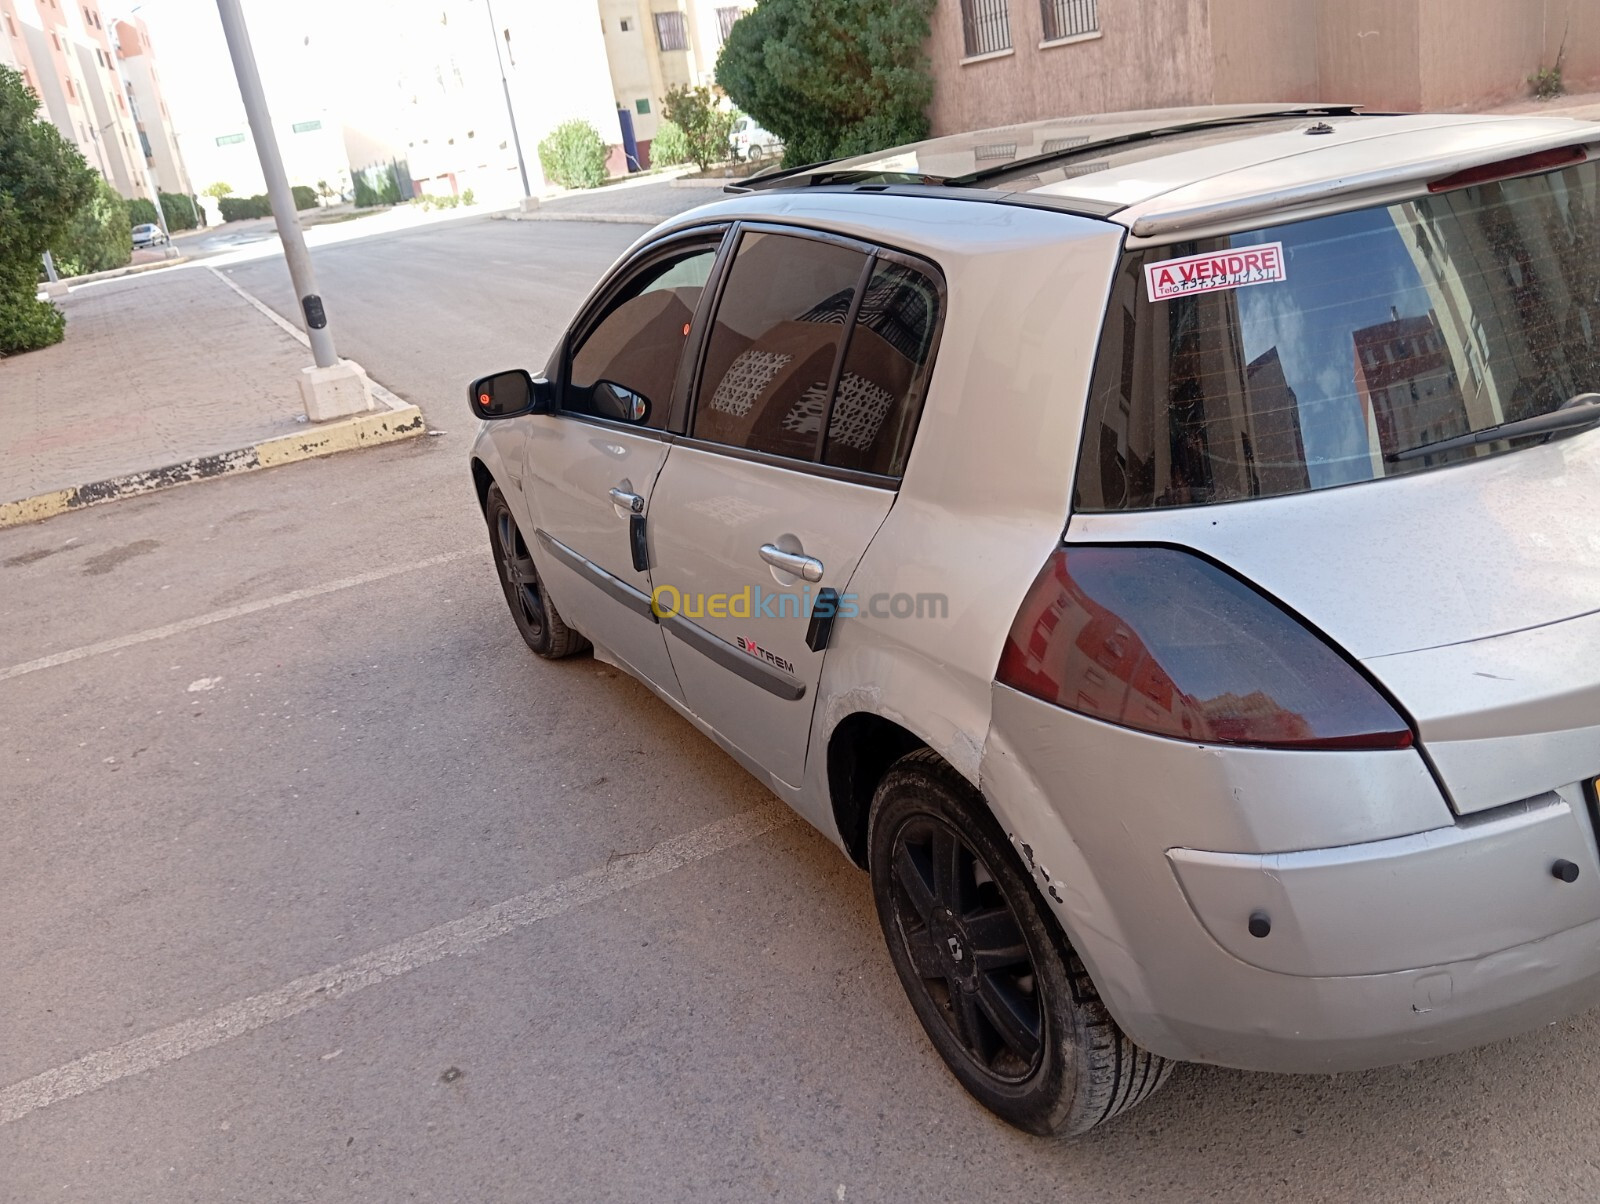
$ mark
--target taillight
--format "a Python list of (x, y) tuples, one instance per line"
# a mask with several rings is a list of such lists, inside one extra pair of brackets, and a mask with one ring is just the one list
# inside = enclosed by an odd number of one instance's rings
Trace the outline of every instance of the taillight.
[(1466, 169), (1429, 182), (1428, 187), (1430, 193), (1439, 193), (1528, 174), (1550, 171), (1584, 162), (1587, 153), (1582, 146), (1568, 146), (1519, 156)]
[(1304, 749), (1401, 749), (1413, 744), (1411, 727), (1376, 687), (1335, 649), (1267, 597), (1206, 560), (1178, 549), (1146, 546), (1067, 545), (1055, 550), (1035, 580), (1012, 626), (996, 675), (1000, 683), (1078, 713), (1144, 732), (1204, 743)]

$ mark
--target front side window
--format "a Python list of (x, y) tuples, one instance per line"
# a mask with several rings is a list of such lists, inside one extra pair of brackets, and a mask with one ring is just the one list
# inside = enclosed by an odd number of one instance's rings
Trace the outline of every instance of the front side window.
[(1554, 410), (1579, 393), (1600, 390), (1600, 164), (1585, 162), (1554, 172), (1489, 182), (1391, 205), (1130, 253), (1118, 269), (1091, 388), (1076, 482), (1076, 508), (1100, 511), (1200, 504), (1288, 494), (1420, 471), (1514, 450), (1543, 435), (1430, 450), (1444, 441)]
[(716, 257), (717, 247), (701, 244), (658, 260), (643, 269), (611, 300), (602, 318), (586, 333), (572, 354), (562, 408), (570, 412), (613, 418), (628, 417), (617, 410), (617, 389), (602, 386), (617, 386), (649, 403), (639, 425), (662, 430), (667, 423), (671, 397), (689, 328)]
[(694, 436), (722, 444), (805, 460), (815, 458), (820, 416), (829, 401), (829, 385), (848, 314), (868, 257), (862, 251), (819, 240), (774, 233), (747, 232), (742, 235), (718, 307), (704, 361), (696, 409)]

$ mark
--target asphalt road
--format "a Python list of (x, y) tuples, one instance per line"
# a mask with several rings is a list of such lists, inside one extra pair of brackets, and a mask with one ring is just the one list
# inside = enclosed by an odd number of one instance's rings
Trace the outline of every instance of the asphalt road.
[[(1287, 1078), (1185, 1066), (1151, 1103), (1078, 1143), (1046, 1143), (1011, 1132), (969, 1101), (928, 1048), (884, 955), (864, 876), (643, 689), (589, 658), (543, 664), (523, 650), (497, 591), (463, 461), (470, 436), (462, 383), (480, 370), (539, 364), (586, 288), (639, 227), (475, 220), (322, 248), (316, 262), (341, 349), (424, 410), (441, 437), (177, 489), (0, 532), (0, 1202), (535, 1200), (1577, 1201), (1600, 1197), (1599, 1027), (1593, 1014), (1466, 1055), (1362, 1075)], [(282, 264), (266, 261), (235, 267), (234, 280), (285, 312), (293, 307)]]

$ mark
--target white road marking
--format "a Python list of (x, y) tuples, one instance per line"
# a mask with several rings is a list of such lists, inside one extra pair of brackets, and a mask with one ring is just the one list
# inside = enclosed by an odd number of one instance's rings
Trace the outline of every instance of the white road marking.
[(463, 550), (372, 571), (226, 608), (147, 630), (83, 646), (0, 669), (0, 681), (180, 634), (255, 613), (451, 562), (481, 553), (470, 550)]
[(777, 803), (750, 809), (664, 841), (644, 852), (616, 857), (603, 866), (472, 913), (315, 974), (305, 976), (197, 1018), (164, 1028), (88, 1055), (0, 1090), (0, 1127), (51, 1105), (194, 1054), (454, 955), (465, 954), (494, 939), (660, 877), (686, 865), (727, 851), (798, 820), (794, 813)]

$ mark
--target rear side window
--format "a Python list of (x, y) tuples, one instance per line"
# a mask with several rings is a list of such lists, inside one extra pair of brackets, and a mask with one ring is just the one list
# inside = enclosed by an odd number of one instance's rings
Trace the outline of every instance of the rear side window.
[(715, 319), (702, 373), (694, 436), (733, 446), (880, 476), (901, 476), (926, 392), (940, 315), (939, 289), (931, 275), (890, 252), (875, 252), (869, 274), (866, 252), (804, 237), (753, 231), (743, 234)]
[(1397, 204), (1128, 254), (1118, 270), (1096, 365), (1078, 467), (1076, 507), (1085, 511), (1155, 508), (1280, 495), (1421, 471), (1525, 446), (1526, 438), (1427, 452), (1438, 442), (1556, 409), (1578, 393), (1600, 390), (1600, 164), (1582, 163), (1557, 172), (1487, 183)]
[[(938, 315), (938, 292), (930, 277), (909, 265), (879, 258), (860, 305), (843, 366), (824, 445), (824, 464), (887, 476), (901, 476), (925, 393)], [(809, 423), (809, 432), (817, 432), (820, 414)]]

